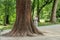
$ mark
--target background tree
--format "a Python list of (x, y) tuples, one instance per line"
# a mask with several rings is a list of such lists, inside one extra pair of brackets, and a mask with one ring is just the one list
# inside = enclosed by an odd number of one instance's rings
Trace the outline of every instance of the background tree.
[(4, 3), (5, 7), (5, 11), (4, 9), (5, 13), (4, 20), (4, 25), (10, 24), (9, 23), (9, 2), (8, 4), (9, 0), (6, 0), (4, 1), (5, 5)]
[(37, 11), (38, 23), (40, 18), (39, 15), (40, 17), (39, 12), (39, 0), (37, 2)]
[(51, 19), (50, 20), (52, 23), (56, 23), (56, 13), (58, 2), (58, 0), (54, 0), (52, 8)]
[(36, 4), (36, 0), (33, 0), (32, 5), (32, 20), (34, 15)]

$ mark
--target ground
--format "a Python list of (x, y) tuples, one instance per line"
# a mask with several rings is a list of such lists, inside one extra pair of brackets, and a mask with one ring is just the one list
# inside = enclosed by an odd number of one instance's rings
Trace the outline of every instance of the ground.
[[(57, 25), (52, 25), (48, 26), (36, 27), (45, 34), (43, 35), (45, 36), (38, 35), (40, 36), (30, 37), (4, 37), (0, 36), (0, 40), (60, 40), (60, 24), (55, 24)], [(10, 31), (6, 30), (1, 33), (2, 34)]]

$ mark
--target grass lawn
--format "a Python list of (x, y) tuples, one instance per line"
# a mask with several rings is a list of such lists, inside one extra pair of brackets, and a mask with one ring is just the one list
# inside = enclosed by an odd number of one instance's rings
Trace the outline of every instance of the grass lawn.
[(5, 30), (12, 29), (13, 25), (8, 25), (6, 26), (0, 25), (0, 30)]
[(38, 26), (44, 26), (51, 25), (60, 24), (60, 22), (54, 23), (48, 22), (44, 22), (46, 23), (39, 23)]

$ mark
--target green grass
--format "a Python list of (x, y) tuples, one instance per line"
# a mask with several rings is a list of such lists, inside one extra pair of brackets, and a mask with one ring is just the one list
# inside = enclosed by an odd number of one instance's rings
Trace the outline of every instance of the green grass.
[(60, 22), (53, 23), (49, 22), (44, 22), (46, 23), (39, 23), (38, 26), (44, 26), (51, 25), (60, 24)]
[(13, 26), (12, 25), (8, 25), (6, 26), (0, 25), (0, 30), (5, 30), (12, 29)]

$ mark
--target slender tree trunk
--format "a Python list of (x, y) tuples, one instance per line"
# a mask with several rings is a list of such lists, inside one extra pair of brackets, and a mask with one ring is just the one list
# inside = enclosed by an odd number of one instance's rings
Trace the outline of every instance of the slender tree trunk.
[(41, 34), (42, 36), (42, 33), (38, 31), (38, 30), (33, 24), (31, 14), (31, 1), (29, 0), (16, 0), (16, 13), (17, 17), (16, 15), (16, 21), (12, 30), (9, 34), (11, 36), (30, 36), (32, 34)]
[(36, 2), (36, 0), (33, 0), (32, 7), (32, 18), (34, 22), (33, 15), (34, 17), (35, 8), (36, 4), (35, 6)]
[(9, 24), (9, 15), (7, 15), (6, 18), (6, 24)]
[(58, 0), (54, 0), (52, 10), (51, 17), (50, 21), (54, 23), (56, 23), (56, 13), (58, 2)]
[(39, 7), (39, 0), (37, 0), (37, 11), (38, 23), (40, 18), (39, 16), (39, 12), (40, 14), (39, 10), (40, 12)]
[(6, 15), (4, 18), (4, 25), (5, 27), (8, 23), (9, 25), (9, 15)]
[(4, 22), (5, 27), (7, 24), (9, 24), (9, 4), (7, 4), (8, 2), (8, 0), (6, 0), (5, 3), (5, 11)]

